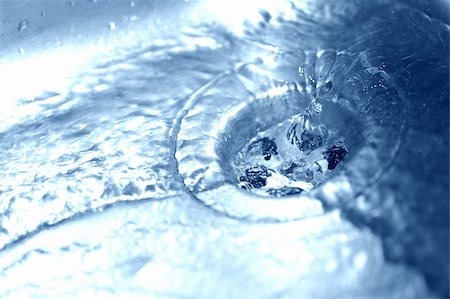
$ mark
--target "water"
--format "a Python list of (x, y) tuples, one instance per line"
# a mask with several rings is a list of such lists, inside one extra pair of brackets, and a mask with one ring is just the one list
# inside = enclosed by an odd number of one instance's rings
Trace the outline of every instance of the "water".
[[(253, 191), (259, 194), (278, 196), (295, 194), (310, 190), (327, 180), (330, 171), (335, 169), (348, 153), (345, 143), (345, 138), (341, 136), (339, 128), (334, 129), (328, 128), (321, 116), (323, 106), (320, 101), (327, 101), (326, 97), (332, 88), (332, 81), (327, 81), (336, 59), (336, 53), (329, 51), (322, 53), (316, 60), (314, 52), (307, 56), (301, 52), (295, 53), (281, 53), (274, 59), (280, 64), (275, 73), (276, 77), (273, 81), (279, 83), (261, 95), (270, 94), (278, 90), (278, 97), (290, 97), (293, 104), (306, 106), (304, 111), (276, 124), (264, 131), (259, 131), (237, 154), (231, 162), (232, 167), (241, 188)], [(300, 64), (297, 75), (291, 70)], [(354, 131), (352, 135), (357, 136), (358, 132)]]
[(0, 120), (0, 274), (0, 294), (5, 297), (86, 297), (93, 296), (139, 298), (145, 294), (159, 298), (299, 298), (359, 297), (364, 298), (421, 298), (448, 295), (448, 255), (448, 25), (411, 8), (387, 4), (344, 4), (315, 10), (291, 9), (295, 17), (271, 17), (271, 11), (262, 12), (260, 24), (247, 24), (244, 37), (218, 25), (205, 24), (193, 26), (142, 49), (112, 52), (110, 61), (84, 72), (65, 90), (48, 91), (31, 98), (17, 99), (24, 114)]
[[(263, 189), (266, 194), (278, 196), (289, 195), (309, 191), (326, 180), (329, 172), (334, 170), (344, 159), (348, 152), (343, 139), (338, 137), (338, 132), (328, 131), (324, 125), (312, 126), (310, 122), (311, 115), (308, 113), (304, 115), (298, 115), (293, 119), (288, 120), (286, 124), (281, 123), (267, 132), (262, 132), (240, 151), (232, 164), (241, 188), (258, 191)], [(284, 145), (286, 149), (279, 147), (280, 143)], [(271, 138), (279, 135), (282, 138)]]
[(17, 31), (22, 32), (22, 31), (26, 30), (27, 26), (28, 28), (29, 22), (29, 21), (25, 19), (21, 21), (20, 21), (17, 28)]
[(116, 24), (114, 22), (110, 22), (109, 24), (108, 22), (108, 28), (113, 31), (114, 30), (116, 29)]

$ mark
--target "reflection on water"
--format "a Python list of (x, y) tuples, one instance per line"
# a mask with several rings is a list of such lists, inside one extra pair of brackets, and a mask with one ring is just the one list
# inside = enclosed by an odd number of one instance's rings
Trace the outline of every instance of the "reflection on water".
[[(242, 33), (218, 24), (195, 25), (142, 49), (123, 52), (77, 77), (66, 91), (50, 91), (17, 101), (23, 108), (18, 118), (0, 118), (0, 294), (8, 298), (49, 297), (79, 298), (93, 296), (139, 298), (150, 295), (156, 298), (417, 298), (448, 295), (448, 185), (448, 25), (414, 9), (384, 2), (380, 4), (300, 5), (277, 17), (269, 8), (260, 12), (260, 22), (246, 24)], [(264, 191), (276, 197), (262, 197), (240, 189), (236, 185)]]

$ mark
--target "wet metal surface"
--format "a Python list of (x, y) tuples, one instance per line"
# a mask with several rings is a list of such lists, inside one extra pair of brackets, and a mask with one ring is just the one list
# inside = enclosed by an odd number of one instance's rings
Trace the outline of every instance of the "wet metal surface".
[(449, 25), (447, 6), (439, 2), (344, 1), (244, 2), (240, 5), (216, 1), (76, 1), (0, 1), (0, 224), (0, 297), (5, 298), (430, 298), (448, 298), (449, 136)]

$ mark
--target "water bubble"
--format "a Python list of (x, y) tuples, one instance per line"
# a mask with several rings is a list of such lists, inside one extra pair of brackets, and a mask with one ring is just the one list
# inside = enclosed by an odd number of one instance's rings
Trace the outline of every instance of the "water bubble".
[(29, 25), (29, 21), (25, 19), (20, 22), (19, 23), (17, 29), (20, 32), (24, 31), (28, 26)]
[(313, 54), (308, 54), (306, 57), (305, 64), (305, 68), (304, 68), (306, 80), (308, 84), (309, 89), (311, 89), (310, 92), (316, 89), (317, 84), (315, 68), (316, 68), (316, 62), (317, 58), (315, 53)]
[(116, 24), (113, 22), (109, 22), (108, 27), (109, 29), (113, 31), (114, 30), (116, 29)]
[(324, 96), (332, 89), (333, 85), (331, 81), (328, 82), (320, 86), (319, 92), (319, 96)]
[(9, 22), (9, 19), (4, 19), (3, 23), (6, 24), (10, 23)]
[(46, 17), (46, 12), (42, 11), (40, 14), (41, 17)]
[(19, 48), (18, 50), (19, 54), (22, 54), (22, 56), (25, 52), (23, 48)]
[(70, 2), (69, 0), (69, 4), (72, 8), (73, 7), (75, 6), (75, 2), (72, 0)]
[(135, 2), (133, 1), (131, 1), (130, 4), (131, 7), (135, 7)]
[(336, 60), (336, 56), (337, 56), (335, 51), (325, 51), (320, 54), (320, 55), (318, 59), (318, 63), (316, 65), (316, 73), (318, 76), (317, 81), (318, 79), (319, 84), (323, 84), (323, 82), (327, 79), (331, 72), (334, 66)]

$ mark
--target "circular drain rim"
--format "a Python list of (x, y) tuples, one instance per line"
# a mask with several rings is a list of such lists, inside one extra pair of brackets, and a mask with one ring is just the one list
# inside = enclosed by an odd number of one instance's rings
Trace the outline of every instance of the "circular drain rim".
[[(305, 194), (291, 195), (280, 198), (270, 198), (239, 189), (231, 179), (227, 176), (217, 151), (218, 143), (233, 137), (223, 133), (230, 120), (236, 120), (240, 112), (251, 103), (257, 101), (266, 107), (267, 111), (275, 111), (275, 102), (265, 98), (264, 102), (254, 96), (238, 72), (226, 74), (192, 98), (185, 109), (186, 115), (180, 119), (180, 126), (176, 141), (176, 146), (175, 156), (178, 162), (178, 170), (181, 175), (188, 190), (199, 200), (213, 209), (233, 217), (255, 220), (262, 220), (285, 221), (307, 218), (323, 214), (324, 210), (322, 203), (329, 205), (334, 205), (340, 202), (351, 200), (361, 193), (358, 186), (349, 180), (349, 175), (357, 175), (366, 171), (358, 165), (353, 173), (343, 170), (337, 173), (322, 185)], [(378, 154), (373, 148), (363, 146), (355, 157), (357, 161), (352, 164), (357, 164), (371, 159)], [(263, 117), (261, 125), (268, 123), (276, 124), (274, 120), (277, 116), (269, 113)], [(375, 109), (369, 98), (363, 103), (358, 103), (365, 109)], [(369, 180), (362, 186), (367, 187), (380, 177), (367, 171), (373, 178), (373, 182)], [(399, 144), (393, 146), (391, 155), (393, 159), (398, 149)], [(292, 106), (292, 102), (276, 103), (276, 106), (283, 105)], [(350, 108), (356, 104), (340, 99)], [(377, 172), (381, 173), (386, 169), (380, 166)], [(403, 117), (400, 117), (402, 124), (399, 129), (403, 130)], [(339, 91), (334, 91), (334, 101)], [(387, 128), (381, 126), (381, 134)], [(380, 133), (375, 131), (375, 135)]]
[(197, 193), (194, 195), (206, 205), (218, 211), (230, 216), (249, 220), (286, 221), (302, 219), (320, 215), (324, 213), (324, 209), (321, 202), (317, 199), (302, 195), (285, 196), (285, 197), (272, 200), (266, 197), (255, 194), (239, 188), (233, 184), (226, 184), (217, 188)]
[[(308, 196), (300, 195), (271, 199), (240, 189), (231, 181), (224, 171), (216, 150), (218, 141), (227, 139), (224, 129), (230, 120), (234, 119), (237, 114), (249, 105), (247, 101), (242, 101), (242, 97), (235, 97), (236, 92), (245, 94), (247, 99), (252, 99), (252, 96), (237, 78), (232, 75), (227, 75), (216, 82), (214, 86), (198, 95), (194, 105), (187, 109), (187, 114), (181, 119), (180, 128), (177, 137), (177, 145), (175, 156), (178, 162), (178, 170), (181, 175), (188, 190), (198, 199), (206, 205), (217, 211), (233, 217), (256, 221), (260, 220), (275, 221), (287, 221), (306, 218), (320, 215), (324, 213), (321, 201)], [(280, 104), (272, 101), (265, 101), (266, 105), (272, 106)], [(215, 123), (211, 123), (206, 120), (213, 115)], [(285, 102), (284, 105), (291, 107), (292, 103)], [(276, 115), (267, 115), (267, 117), (275, 119)], [(225, 108), (217, 103), (226, 103)], [(216, 96), (219, 89), (221, 96)], [(301, 198), (302, 205), (298, 205)], [(231, 93), (223, 92), (225, 90)]]

